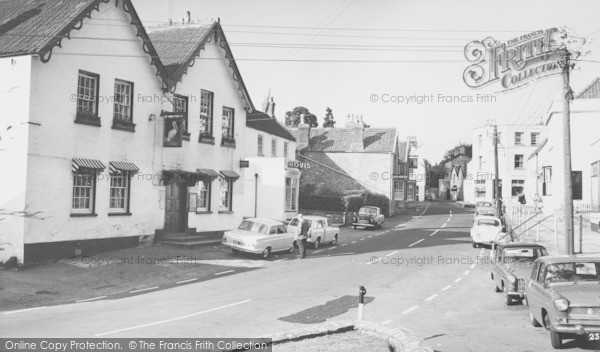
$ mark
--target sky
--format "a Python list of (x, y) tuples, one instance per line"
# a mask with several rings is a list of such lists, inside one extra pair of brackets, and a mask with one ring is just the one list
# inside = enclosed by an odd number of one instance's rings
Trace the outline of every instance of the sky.
[[(476, 89), (466, 86), (461, 76), (469, 63), (464, 56), (464, 46), (472, 41), (492, 37), (500, 41), (505, 41), (539, 29), (567, 26), (572, 34), (587, 39), (583, 49), (589, 53), (579, 58), (595, 62), (578, 61), (571, 77), (571, 85), (576, 94), (600, 74), (600, 2), (596, 0), (557, 1), (553, 0), (452, 0), (252, 0), (132, 0), (145, 26), (156, 25), (171, 18), (178, 22), (188, 10), (193, 20), (207, 21), (219, 19), (255, 106), (259, 109), (269, 92), (276, 102), (276, 117), (283, 121), (285, 112), (304, 105), (322, 121), (327, 107), (332, 109), (338, 127), (343, 127), (349, 114), (362, 115), (365, 122), (374, 127), (396, 127), (401, 140), (414, 135), (420, 146), (420, 153), (434, 163), (440, 161), (445, 151), (462, 142), (471, 143), (473, 129), (492, 120), (499, 124), (538, 122), (552, 100), (560, 99), (562, 92), (562, 79), (556, 75), (537, 80), (519, 89), (503, 92), (499, 84)], [(427, 95), (429, 100), (416, 100)]]

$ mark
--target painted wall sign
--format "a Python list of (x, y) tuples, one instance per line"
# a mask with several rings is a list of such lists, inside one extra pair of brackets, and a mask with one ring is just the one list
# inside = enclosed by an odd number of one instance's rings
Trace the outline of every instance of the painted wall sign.
[(249, 166), (249, 160), (240, 160), (240, 168), (248, 168)]
[(309, 169), (311, 168), (311, 164), (307, 162), (303, 162), (292, 160), (288, 160), (287, 163), (287, 168), (304, 169)]
[(465, 58), (472, 64), (466, 68), (463, 74), (463, 80), (470, 88), (479, 88), (497, 82), (506, 90), (520, 87), (535, 79), (558, 73), (563, 71), (557, 61), (565, 57), (566, 52), (563, 45), (566, 32), (555, 28), (550, 28), (529, 33), (505, 42), (500, 42), (491, 37), (478, 41), (473, 41), (466, 45), (464, 51)]

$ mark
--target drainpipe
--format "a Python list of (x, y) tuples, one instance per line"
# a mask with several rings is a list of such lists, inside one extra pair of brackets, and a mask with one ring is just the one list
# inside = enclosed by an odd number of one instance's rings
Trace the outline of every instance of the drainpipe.
[(255, 197), (254, 212), (254, 216), (256, 219), (257, 215), (257, 205), (258, 187), (258, 180), (259, 174), (257, 173), (255, 173)]

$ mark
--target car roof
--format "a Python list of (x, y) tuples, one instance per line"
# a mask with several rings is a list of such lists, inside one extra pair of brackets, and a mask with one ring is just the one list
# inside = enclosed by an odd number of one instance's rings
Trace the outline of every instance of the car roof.
[(275, 220), (267, 218), (246, 218), (248, 219), (244, 219), (244, 220), (256, 222), (262, 224), (269, 226), (280, 225), (284, 225), (282, 222)]
[(583, 254), (563, 255), (559, 255), (547, 256), (538, 258), (538, 260), (546, 264), (564, 263), (575, 262), (583, 262), (592, 260), (593, 261), (600, 261), (600, 254), (595, 253), (593, 254)]
[(380, 209), (379, 207), (371, 206), (362, 206), (361, 209), (364, 208), (379, 209)]
[(496, 211), (496, 207), (492, 206), (480, 206), (476, 208), (478, 209), (476, 210), (489, 210)]
[(538, 243), (528, 243), (522, 242), (524, 243), (516, 242), (508, 242), (506, 243), (500, 243), (496, 245), (496, 248), (531, 248), (529, 247), (544, 248), (546, 247)]
[(310, 215), (303, 216), (304, 219), (309, 220), (327, 220), (327, 218), (322, 216), (311, 215)]

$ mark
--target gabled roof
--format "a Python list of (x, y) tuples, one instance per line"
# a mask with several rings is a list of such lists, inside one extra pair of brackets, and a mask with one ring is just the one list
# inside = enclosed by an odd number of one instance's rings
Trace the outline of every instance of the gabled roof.
[[(308, 150), (315, 152), (347, 152), (351, 150), (351, 146), (354, 133), (357, 133), (355, 128), (311, 128)], [(392, 128), (365, 128), (363, 138), (364, 148), (363, 153), (391, 153), (395, 152), (396, 135), (396, 129)], [(299, 140), (301, 132), (297, 129), (290, 129), (290, 132)], [(297, 147), (301, 150), (301, 145)]]
[(296, 138), (290, 132), (275, 119), (271, 117), (267, 114), (259, 111), (254, 111), (247, 114), (246, 126), (257, 130), (277, 136), (295, 142)]
[[(99, 11), (99, 5), (110, 0), (0, 0), (0, 56), (33, 55), (39, 55), (42, 62), (49, 62), (54, 47), (61, 46), (62, 39), (69, 39), (73, 30), (78, 30), (89, 22), (85, 18), (91, 19), (94, 11)], [(166, 78), (166, 73), (148, 36), (130, 0), (123, 0), (123, 8), (131, 17), (131, 25), (137, 28), (138, 34), (143, 42), (142, 48), (152, 59), (151, 63), (156, 66), (163, 80)]]
[(577, 93), (576, 99), (596, 99), (600, 98), (600, 77), (597, 77), (586, 87), (578, 94)]
[(187, 72), (188, 68), (194, 65), (196, 59), (207, 43), (212, 42), (219, 45), (225, 52), (225, 57), (228, 61), (228, 65), (233, 71), (233, 79), (237, 84), (249, 112), (255, 110), (228, 43), (222, 28), (219, 22), (212, 22), (207, 24), (176, 24), (158, 28), (153, 28), (149, 30), (149, 35), (156, 48), (158, 55), (165, 67), (168, 75), (168, 85), (171, 90), (174, 90), (177, 83), (181, 81), (183, 77)]

